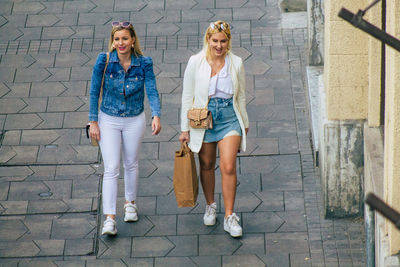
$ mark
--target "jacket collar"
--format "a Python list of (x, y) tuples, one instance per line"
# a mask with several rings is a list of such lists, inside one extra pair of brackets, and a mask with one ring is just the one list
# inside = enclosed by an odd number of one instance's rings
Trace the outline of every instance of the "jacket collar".
[[(115, 49), (110, 53), (110, 57), (109, 62), (115, 63), (119, 62), (119, 60), (118, 55), (116, 50)], [(137, 57), (132, 54), (131, 57), (131, 65), (129, 66), (140, 66), (140, 62), (139, 57)]]

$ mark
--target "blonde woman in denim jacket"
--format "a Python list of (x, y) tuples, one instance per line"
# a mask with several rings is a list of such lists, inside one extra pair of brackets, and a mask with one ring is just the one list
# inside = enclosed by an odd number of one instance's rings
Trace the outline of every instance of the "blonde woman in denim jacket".
[(145, 87), (150, 106), (152, 117), (152, 134), (156, 135), (161, 131), (160, 114), (160, 102), (153, 70), (153, 65), (151, 57), (144, 57), (140, 47), (139, 40), (131, 23), (127, 22), (112, 22), (112, 27), (109, 44), (109, 60), (105, 72), (102, 99), (100, 106), (100, 111), (98, 111), (99, 97), (102, 80), (107, 58), (107, 53), (100, 53), (94, 67), (91, 81), (89, 118), (90, 124), (90, 137), (99, 141), (104, 165), (103, 183), (102, 187), (103, 211), (106, 217), (102, 230), (102, 234), (113, 235), (117, 233), (115, 216), (116, 216), (117, 189), (120, 166), (120, 153), (122, 148), (124, 171), (125, 199), (124, 209), (125, 213), (124, 221), (138, 221), (136, 198), (138, 183), (138, 154), (145, 130), (144, 95), (144, 87)]
[[(179, 138), (180, 142), (187, 142), (192, 151), (198, 153), (200, 165), (200, 177), (206, 201), (206, 209), (203, 219), (204, 225), (214, 225), (216, 221), (216, 214), (217, 206), (214, 199), (216, 152), (218, 146), (220, 158), (220, 168), (222, 179), (222, 190), (225, 209), (224, 230), (234, 237), (242, 236), (242, 229), (239, 223), (239, 217), (233, 212), (236, 193), (237, 176), (236, 171), (236, 158), (239, 150), (246, 151), (246, 136), (249, 127), (249, 123), (246, 109), (245, 86), (245, 74), (242, 59), (231, 52), (231, 36), (229, 24), (223, 21), (216, 21), (207, 28), (204, 38), (203, 50), (190, 58), (185, 71), (183, 84), (181, 118), (181, 134)], [(194, 129), (189, 127), (187, 112), (192, 106), (199, 108), (207, 106), (212, 113), (213, 119), (213, 129)]]

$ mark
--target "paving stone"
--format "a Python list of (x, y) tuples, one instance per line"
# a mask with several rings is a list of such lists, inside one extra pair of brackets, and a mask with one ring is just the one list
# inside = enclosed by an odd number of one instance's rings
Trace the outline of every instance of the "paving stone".
[[(169, 195), (165, 196), (158, 196), (157, 199), (157, 206), (156, 204), (157, 209), (156, 213), (160, 215), (175, 214), (185, 214), (194, 208), (188, 207), (182, 208), (178, 208), (176, 201), (175, 195), (172, 191)], [(180, 230), (178, 226), (178, 231)], [(179, 218), (178, 221), (179, 223)]]
[(248, 140), (249, 144), (253, 143), (257, 145), (256, 146), (255, 149), (251, 151), (250, 155), (270, 155), (279, 154), (279, 150), (278, 139), (276, 138), (249, 138)]
[[(6, 85), (8, 92), (3, 98), (25, 97), (29, 96), (30, 84), (31, 83), (17, 83), (11, 84), (7, 83)], [(2, 75), (2, 71), (0, 66), (0, 75)], [(6, 80), (4, 79), (2, 80), (6, 82)], [(15, 70), (12, 71), (15, 72)], [(13, 76), (14, 78), (14, 73)]]
[(27, 209), (28, 201), (12, 201), (8, 200), (6, 201), (0, 201), (0, 205), (4, 208), (3, 209), (1, 212), (2, 215), (11, 215), (22, 214), (26, 214)]
[(47, 107), (47, 103), (48, 99), (46, 98), (22, 98), (23, 101), (26, 105), (27, 106), (18, 112), (21, 113), (28, 113), (45, 112)]
[(199, 255), (230, 255), (240, 247), (242, 243), (238, 239), (234, 239), (226, 234), (223, 235), (199, 235)]
[(256, 255), (267, 265), (265, 266), (290, 266), (289, 259), (289, 254), (282, 252), (268, 252), (265, 254), (260, 254)]
[(71, 29), (71, 27), (65, 27), (61, 26), (59, 27), (52, 27), (54, 28), (48, 27), (43, 27), (43, 29), (41, 39), (44, 40), (60, 39), (64, 39), (69, 37), (73, 35), (75, 33), (74, 30)]
[(261, 183), (260, 175), (258, 174), (239, 174), (237, 177), (238, 181), (237, 192), (254, 192), (261, 191), (261, 186), (260, 181)]
[(0, 219), (0, 238), (1, 242), (4, 241), (16, 241), (27, 232), (28, 229), (24, 225), (21, 220), (9, 220), (1, 221)]
[(257, 212), (255, 213), (243, 213), (243, 221), (242, 225), (245, 233), (250, 233), (274, 232), (277, 230), (283, 225), (285, 221), (274, 213), (272, 212)]
[(192, 256), (197, 256), (198, 252), (198, 236), (169, 236), (168, 238), (175, 246), (175, 247), (168, 255), (168, 257), (180, 257), (185, 256), (183, 257)]
[(51, 235), (51, 239), (72, 239), (85, 238), (95, 227), (85, 218), (76, 218), (74, 219), (53, 219), (53, 225)]
[(17, 130), (19, 131), (9, 131), (5, 132), (2, 142), (2, 145), (10, 145), (8, 146), (16, 145), (20, 144), (21, 135), (21, 131)]
[(147, 217), (154, 226), (147, 234), (146, 232), (146, 236), (152, 236), (171, 235), (176, 235), (177, 229), (176, 231), (177, 220), (177, 216), (175, 215), (170, 215), (164, 216), (166, 215), (162, 216), (149, 216)]
[(152, 267), (154, 266), (153, 263), (154, 260), (151, 258), (122, 258), (123, 262), (127, 264), (128, 266), (137, 267)]
[(62, 128), (64, 118), (64, 114), (62, 113), (37, 113), (40, 118), (43, 121), (35, 127), (33, 128), (38, 129), (47, 129)]
[(76, 110), (84, 104), (78, 97), (50, 97), (49, 99), (47, 112), (52, 112), (72, 111)]
[(51, 75), (44, 81), (48, 82), (52, 82), (54, 81), (56, 82), (65, 81), (69, 81), (71, 76), (71, 69), (69, 68), (46, 68), (46, 69)]
[(98, 193), (99, 184), (100, 180), (98, 176), (93, 175), (86, 179), (74, 179), (73, 181), (72, 198), (88, 198), (97, 197)]
[(307, 239), (307, 232), (293, 232), (289, 233), (266, 233), (266, 252), (281, 252), (283, 251), (291, 253), (307, 253), (309, 250)]
[(57, 96), (64, 92), (66, 88), (62, 83), (58, 82), (45, 82), (43, 83), (32, 83), (32, 86), (30, 94), (31, 97), (53, 96)]
[(23, 242), (17, 241), (7, 241), (3, 242), (0, 242), (0, 256), (1, 258), (6, 257), (30, 257), (38, 255), (40, 251), (40, 250), (36, 244), (32, 241), (21, 241)]
[(62, 256), (64, 251), (64, 248), (65, 240), (34, 240), (35, 244), (40, 248), (40, 253), (36, 256)]
[(13, 14), (36, 14), (45, 9), (45, 5), (44, 7), (40, 2), (30, 2), (24, 3), (26, 2), (18, 3), (19, 2), (15, 3), (14, 4), (12, 11)]
[[(255, 210), (260, 204), (261, 202), (262, 201), (251, 192), (237, 192), (235, 200), (235, 212), (251, 212)], [(225, 213), (224, 204), (222, 201), (221, 207), (221, 211)]]
[(9, 186), (9, 182), (0, 182), (0, 200), (6, 200), (8, 198)]
[(81, 67), (77, 66), (79, 67), (72, 67), (71, 71), (71, 75), (70, 80), (73, 81), (86, 81), (91, 79), (93, 67), (87, 67), (85, 66)]
[(103, 240), (107, 248), (105, 251), (101, 256), (101, 258), (120, 258), (125, 257), (131, 253), (132, 242), (131, 238), (122, 237), (116, 238), (110, 238), (112, 237)]
[(265, 264), (255, 255), (236, 255), (232, 256), (223, 256), (222, 258), (223, 266), (250, 266), (254, 267), (259, 266), (265, 266)]
[(215, 15), (206, 9), (190, 9), (188, 10), (182, 10), (182, 21), (185, 22), (191, 22), (208, 21)]
[(0, 147), (1, 156), (0, 157), (0, 163), (4, 164), (8, 162), (17, 155), (16, 151), (10, 146), (2, 146), (4, 147)]
[[(78, 256), (89, 255), (93, 253), (93, 240), (89, 239), (69, 239), (65, 240), (65, 248), (64, 255), (67, 256)], [(74, 266), (79, 266), (78, 264)]]
[(30, 129), (31, 129), (38, 125), (38, 124), (43, 121), (35, 114), (9, 114), (6, 119), (4, 127), (5, 130)]
[(27, 166), (0, 166), (0, 177), (5, 176), (10, 176), (10, 177), (14, 176), (18, 177), (19, 176), (27, 176), (32, 174), (34, 172)]
[(51, 74), (48, 70), (41, 68), (37, 68), (31, 67), (27, 69), (17, 69), (15, 80), (17, 82), (41, 82), (45, 80), (51, 76)]
[(83, 128), (86, 124), (88, 119), (87, 116), (88, 116), (87, 112), (66, 112), (65, 115), (64, 119), (64, 123), (63, 127), (66, 128)]
[(142, 143), (141, 148), (141, 152), (139, 155), (139, 159), (143, 160), (144, 159), (158, 159), (158, 146), (160, 146), (156, 143)]
[(50, 144), (54, 142), (59, 136), (56, 131), (52, 130), (23, 130), (22, 133), (21, 140), (21, 144), (24, 145), (41, 145)]
[(131, 256), (136, 257), (161, 257), (166, 255), (173, 249), (174, 245), (167, 239), (163, 237), (137, 237), (133, 239)]
[(285, 222), (280, 228), (278, 231), (281, 232), (298, 232), (307, 231), (306, 221), (305, 216), (305, 212), (301, 210), (298, 210), (294, 211), (276, 212), (277, 215), (282, 218)]
[(58, 213), (67, 212), (69, 208), (62, 200), (30, 200), (28, 206), (28, 213), (31, 214), (35, 214), (54, 213)]
[(12, 182), (10, 185), (9, 200), (36, 200), (40, 199), (39, 193), (45, 192), (49, 192), (49, 188), (42, 182), (38, 181), (35, 181), (31, 182)]
[[(168, 22), (160, 24), (160, 23), (148, 25), (147, 32), (147, 36), (158, 36), (162, 35), (167, 36), (172, 36), (177, 33), (180, 29), (178, 26), (172, 23), (166, 23)], [(175, 77), (179, 77), (177, 76), (172, 76)], [(167, 76), (162, 76), (165, 77)]]
[(278, 174), (274, 174), (262, 175), (262, 182), (264, 190), (272, 191), (277, 190), (301, 190), (302, 188), (302, 183), (301, 176), (298, 172), (294, 172), (292, 173)]
[(285, 208), (283, 194), (283, 192), (277, 191), (263, 191), (261, 192), (257, 192), (253, 193), (263, 202), (257, 207), (256, 211), (283, 211)]
[(38, 148), (37, 146), (13, 146), (12, 148), (15, 153), (16, 153), (14, 157), (7, 161), (7, 164), (11, 165), (15, 164), (17, 165), (27, 163), (35, 163), (37, 154)]
[(51, 26), (58, 22), (59, 20), (56, 16), (48, 14), (46, 15), (28, 15), (26, 26), (28, 27), (32, 27)]
[(119, 259), (97, 259), (95, 260), (87, 260), (86, 263), (86, 267), (126, 267), (126, 264), (121, 261), (123, 260)]
[(56, 168), (56, 179), (71, 179), (75, 176), (83, 176), (87, 177), (90, 175), (95, 173), (95, 169), (92, 167), (88, 165), (79, 165), (75, 166), (67, 165), (58, 165)]
[(216, 226), (210, 226), (208, 227), (203, 224), (203, 214), (193, 214), (189, 215), (178, 215), (178, 220), (177, 227), (178, 235), (191, 235), (195, 234), (204, 235), (212, 233)]

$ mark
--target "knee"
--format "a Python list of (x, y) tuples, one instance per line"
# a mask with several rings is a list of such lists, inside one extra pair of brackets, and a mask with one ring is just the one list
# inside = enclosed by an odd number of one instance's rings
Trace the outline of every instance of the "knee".
[(211, 161), (205, 161), (207, 162), (202, 161), (204, 162), (200, 162), (200, 169), (203, 171), (209, 171), (214, 170), (215, 166), (215, 163)]
[(127, 170), (136, 170), (138, 167), (138, 161), (136, 160), (132, 161), (128, 161), (124, 162), (124, 169)]
[(220, 169), (221, 167), (221, 172), (224, 174), (228, 175), (232, 175), (236, 174), (236, 165), (234, 164), (221, 164)]
[(119, 166), (106, 166), (105, 165), (104, 170), (103, 180), (114, 179), (118, 178), (118, 177), (120, 173)]

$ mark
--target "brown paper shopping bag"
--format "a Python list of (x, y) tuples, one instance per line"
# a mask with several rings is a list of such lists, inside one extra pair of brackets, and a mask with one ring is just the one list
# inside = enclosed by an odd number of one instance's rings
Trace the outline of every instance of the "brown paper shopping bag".
[(174, 190), (178, 207), (191, 207), (195, 206), (198, 194), (198, 181), (195, 162), (194, 155), (186, 143), (182, 143), (180, 150), (175, 152), (174, 173), (173, 180)]

